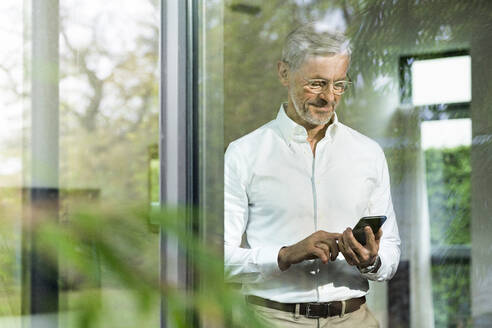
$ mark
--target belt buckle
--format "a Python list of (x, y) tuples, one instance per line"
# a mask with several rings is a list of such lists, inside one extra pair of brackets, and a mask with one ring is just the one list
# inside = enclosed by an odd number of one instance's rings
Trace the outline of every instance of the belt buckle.
[[(330, 307), (330, 303), (329, 302), (327, 303), (307, 303), (306, 308), (306, 317), (311, 319), (315, 319), (322, 318), (320, 317), (326, 318), (330, 316), (330, 312), (329, 307)], [(323, 306), (325, 309), (326, 307), (326, 316), (314, 315), (311, 314), (311, 306)]]

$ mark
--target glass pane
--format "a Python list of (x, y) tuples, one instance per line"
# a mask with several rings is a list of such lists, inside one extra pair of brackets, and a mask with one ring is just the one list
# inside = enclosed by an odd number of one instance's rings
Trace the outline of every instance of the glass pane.
[[(219, 145), (223, 140), (225, 150), (232, 142), (275, 120), (281, 105), (289, 96), (286, 87), (280, 83), (277, 69), (286, 35), (302, 23), (316, 22), (316, 27), (343, 30), (350, 38), (353, 51), (349, 73), (354, 85), (341, 98), (337, 108), (339, 121), (376, 141), (383, 149), (388, 163), (391, 180), (391, 193), (402, 241), (399, 269), (390, 282), (370, 283), (368, 303), (383, 327), (471, 327), (487, 327), (492, 319), (492, 305), (487, 296), (492, 290), (489, 286), (492, 276), (488, 237), (492, 232), (488, 205), (491, 201), (490, 143), (492, 131), (490, 106), (491, 80), (486, 67), (490, 67), (491, 50), (487, 43), (490, 33), (492, 4), (447, 4), (405, 1), (350, 1), (332, 2), (310, 1), (224, 1), (223, 6), (223, 19), (209, 19), (209, 29), (223, 29), (223, 46), (216, 39), (208, 41), (217, 55), (202, 62), (200, 68), (223, 57), (223, 76), (219, 82), (223, 89), (223, 105), (224, 135), (222, 141), (214, 128), (206, 129)], [(246, 184), (249, 216), (256, 204), (250, 200), (272, 186), (267, 181), (255, 189), (253, 181), (265, 172), (252, 164), (253, 178), (241, 182)], [(303, 190), (300, 183), (287, 191), (300, 197), (313, 195), (311, 189)], [(459, 52), (473, 55), (420, 60), (413, 60)], [(413, 95), (412, 104), (400, 104), (400, 96)], [(409, 60), (410, 71), (400, 67), (399, 60)], [(442, 121), (421, 121), (430, 118), (467, 118)], [(205, 180), (205, 190), (215, 190), (213, 181)], [(221, 87), (217, 93), (209, 88), (207, 95), (221, 98)], [(241, 243), (242, 248), (249, 248), (247, 232)], [(205, 77), (216, 76), (222, 71), (218, 70), (206, 72)], [(243, 283), (247, 293), (254, 289), (251, 284)], [(260, 141), (251, 148), (258, 149), (266, 146)], [(449, 104), (470, 102), (469, 107)], [(245, 165), (255, 156), (248, 156), (243, 159)], [(205, 153), (213, 147), (202, 144)], [(245, 231), (254, 225), (248, 221)], [(317, 204), (330, 201), (322, 198)], [(474, 22), (462, 17), (474, 17)]]
[(0, 49), (0, 170), (0, 326), (16, 328), (21, 326), (20, 316), (21, 312), (21, 242), (22, 222), (23, 150), (23, 103), (26, 90), (23, 81), (23, 4), (15, 0), (9, 0), (0, 2), (0, 41), (2, 45)]
[[(61, 272), (60, 311), (69, 313), (62, 325), (71, 325), (81, 318), (76, 312), (84, 302), (94, 302), (102, 311), (93, 325), (103, 327), (109, 322), (117, 327), (159, 327), (160, 310), (158, 293), (148, 294), (144, 303), (138, 295), (141, 287), (132, 282), (132, 276), (142, 273), (154, 279), (159, 275), (159, 241), (158, 228), (149, 222), (135, 220), (130, 206), (159, 206), (158, 112), (160, 2), (152, 0), (138, 1), (84, 1), (60, 0), (60, 173), (62, 222), (67, 225), (78, 224), (80, 207), (102, 206), (102, 211), (93, 212), (91, 218), (98, 226), (84, 228), (101, 230), (101, 234), (88, 239), (81, 251), (84, 259), (94, 272), (91, 277), (76, 268), (72, 258), (61, 257)], [(117, 220), (110, 218), (125, 208), (129, 214)], [(110, 254), (117, 260), (116, 264), (107, 261)], [(141, 275), (142, 282), (147, 278)]]
[(471, 146), (471, 132), (472, 128), (470, 119), (458, 119), (454, 120), (429, 121), (422, 122), (422, 147), (425, 153), (427, 193), (431, 231), (433, 296), (433, 300), (435, 308), (435, 327), (465, 326), (471, 325), (471, 317), (470, 306), (471, 302), (470, 263), (471, 227)]
[(423, 105), (448, 103), (467, 102), (471, 101), (471, 56), (458, 56), (454, 57), (423, 60), (418, 60), (413, 63), (411, 68), (412, 74), (412, 101), (415, 106)]

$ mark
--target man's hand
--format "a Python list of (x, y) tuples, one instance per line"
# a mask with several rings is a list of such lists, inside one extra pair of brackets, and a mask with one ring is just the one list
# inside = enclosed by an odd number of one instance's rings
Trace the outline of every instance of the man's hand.
[(319, 258), (325, 265), (330, 259), (334, 262), (339, 253), (337, 242), (341, 237), (341, 234), (337, 233), (331, 233), (321, 230), (312, 234), (303, 240), (293, 245), (280, 249), (278, 256), (278, 262), (279, 268), (283, 271), (287, 270), (292, 264), (299, 263), (305, 260)]
[(339, 250), (341, 251), (349, 265), (356, 265), (360, 268), (364, 268), (373, 264), (378, 256), (379, 246), (380, 241), (383, 232), (380, 228), (378, 232), (375, 236), (370, 227), (366, 225), (365, 229), (366, 239), (366, 245), (364, 246), (357, 241), (353, 235), (352, 229), (348, 228), (343, 232), (342, 237), (339, 239), (338, 244)]

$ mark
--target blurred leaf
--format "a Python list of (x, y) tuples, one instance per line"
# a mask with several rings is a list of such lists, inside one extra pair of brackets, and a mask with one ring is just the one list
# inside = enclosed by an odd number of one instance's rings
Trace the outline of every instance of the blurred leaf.
[[(101, 304), (101, 296), (94, 287), (98, 285), (99, 273), (101, 267), (110, 272), (117, 285), (130, 291), (140, 314), (151, 314), (150, 310), (159, 304), (161, 294), (165, 297), (173, 323), (178, 327), (187, 327), (187, 314), (191, 310), (201, 316), (219, 323), (228, 323), (235, 327), (262, 327), (261, 323), (246, 304), (241, 293), (224, 282), (224, 267), (221, 253), (205, 247), (197, 237), (190, 235), (183, 222), (188, 212), (184, 209), (166, 209), (162, 211), (149, 210), (148, 206), (106, 206), (82, 207), (72, 212), (70, 222), (59, 224), (47, 222), (37, 227), (36, 233), (42, 246), (42, 253), (53, 259), (57, 257), (63, 259), (65, 265), (84, 278), (85, 284), (77, 287), (81, 290), (92, 290), (93, 292), (80, 294), (71, 311), (77, 311), (78, 327), (99, 327), (102, 319), (106, 322), (111, 321)], [(149, 251), (156, 244), (146, 242), (149, 216), (152, 216), (152, 220), (159, 223), (167, 235), (177, 239), (180, 244), (192, 257), (191, 264), (199, 277), (200, 285), (196, 290), (188, 291), (168, 283), (161, 283), (157, 270), (139, 265), (139, 257)], [(98, 260), (94, 261), (93, 255), (96, 250)]]

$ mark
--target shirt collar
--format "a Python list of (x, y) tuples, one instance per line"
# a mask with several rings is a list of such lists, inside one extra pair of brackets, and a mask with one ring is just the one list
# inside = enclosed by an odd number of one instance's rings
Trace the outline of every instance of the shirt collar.
[[(307, 132), (305, 128), (295, 122), (287, 116), (284, 107), (288, 105), (284, 102), (280, 107), (276, 120), (283, 136), (288, 142), (293, 141), (300, 143), (307, 142)], [(328, 127), (325, 132), (324, 138), (332, 140), (335, 135), (339, 123), (336, 111), (333, 116), (333, 122)]]

